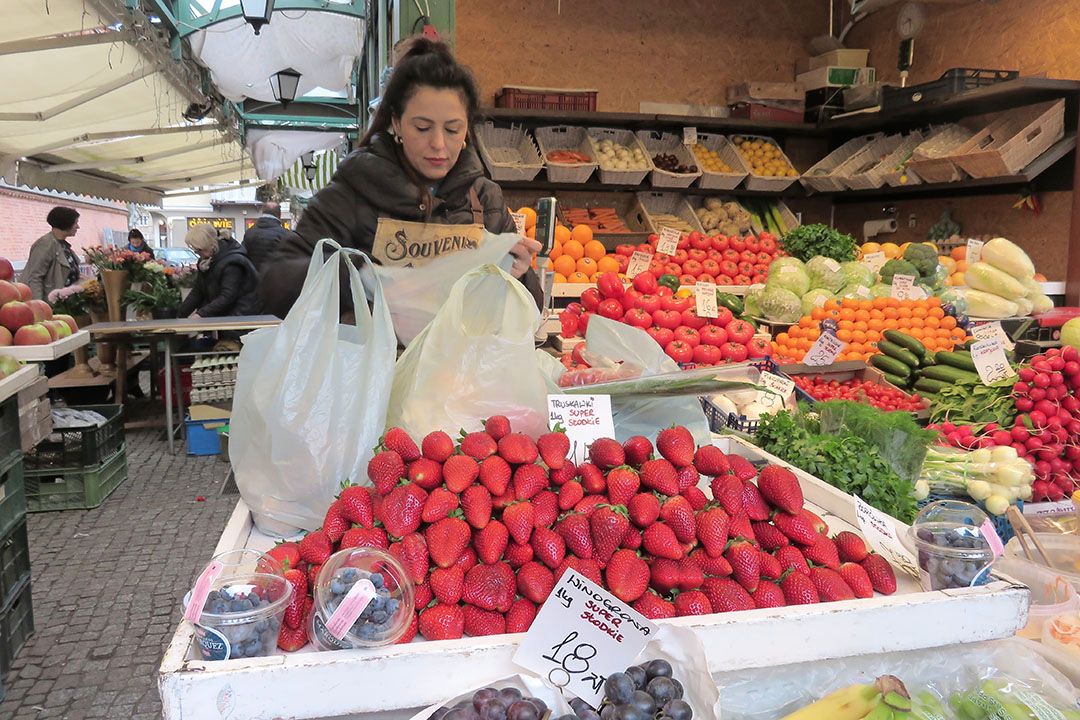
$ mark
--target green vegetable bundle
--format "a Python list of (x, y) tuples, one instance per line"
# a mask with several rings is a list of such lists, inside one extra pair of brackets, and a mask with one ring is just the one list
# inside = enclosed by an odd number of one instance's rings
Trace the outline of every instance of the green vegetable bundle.
[(993, 422), (1007, 428), (1013, 425), (1017, 413), (1011, 391), (1016, 377), (1007, 378), (988, 386), (983, 384), (976, 375), (975, 379), (954, 380), (951, 384), (941, 387), (932, 401), (930, 419), (932, 423), (950, 422), (965, 425), (980, 425)]
[(852, 236), (838, 231), (824, 224), (811, 224), (801, 226), (787, 233), (783, 238), (784, 249), (791, 255), (805, 262), (816, 256), (823, 256), (841, 262), (854, 260), (856, 256), (856, 242)]

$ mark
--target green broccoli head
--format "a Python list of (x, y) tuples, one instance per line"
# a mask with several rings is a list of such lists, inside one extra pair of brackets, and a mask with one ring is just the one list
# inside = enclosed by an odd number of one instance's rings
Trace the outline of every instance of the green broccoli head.
[(938, 258), (936, 249), (921, 243), (912, 243), (906, 249), (903, 255), (903, 259), (913, 265), (918, 272), (918, 276), (926, 278), (933, 275), (938, 265)]
[(914, 265), (906, 260), (902, 259), (890, 259), (881, 267), (880, 274), (882, 283), (891, 285), (893, 276), (897, 274), (904, 275), (909, 275), (917, 278), (919, 273)]

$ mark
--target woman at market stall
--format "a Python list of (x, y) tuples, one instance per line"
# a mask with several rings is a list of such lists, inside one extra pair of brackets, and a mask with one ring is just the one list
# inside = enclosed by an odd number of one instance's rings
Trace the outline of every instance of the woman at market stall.
[(128, 249), (133, 252), (142, 253), (149, 255), (151, 259), (156, 258), (153, 249), (146, 243), (143, 235), (139, 229), (134, 228), (129, 231), (128, 240)]
[(28, 259), (19, 280), (30, 287), (33, 299), (46, 300), (53, 290), (74, 285), (80, 279), (79, 261), (69, 241), (77, 232), (79, 228), (78, 220), (80, 215), (74, 208), (58, 206), (51, 209), (46, 218), (51, 230), (31, 245)]
[(220, 236), (210, 225), (199, 225), (188, 232), (184, 242), (200, 257), (194, 287), (178, 308), (178, 317), (188, 317), (192, 318), (255, 315), (259, 314), (260, 306), (258, 295), (258, 274), (242, 246), (226, 233)]
[[(311, 256), (319, 239), (332, 238), (345, 247), (357, 248), (382, 265), (417, 266), (448, 245), (460, 247), (468, 243), (450, 243), (446, 238), (462, 235), (462, 225), (477, 224), (496, 234), (516, 231), (498, 185), (486, 178), (469, 132), (480, 107), (477, 85), (469, 70), (456, 62), (447, 44), (419, 37), (402, 53), (374, 116), (357, 149), (342, 162), (329, 184), (313, 196), (294, 232), (282, 239), (275, 258), (265, 268), (260, 289), (265, 309), (283, 318), (299, 294)], [(512, 275), (521, 281), (541, 305), (542, 294), (538, 278), (531, 268), (531, 256), (541, 248), (538, 242), (524, 238), (512, 248)]]

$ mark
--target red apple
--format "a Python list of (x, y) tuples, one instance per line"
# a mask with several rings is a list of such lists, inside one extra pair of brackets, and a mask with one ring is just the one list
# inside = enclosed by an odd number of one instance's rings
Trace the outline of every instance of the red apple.
[[(54, 319), (62, 321), (67, 324), (73, 334), (79, 330), (77, 323), (72, 316), (66, 314), (54, 315)], [(571, 306), (575, 304), (571, 302)]]
[(13, 283), (5, 281), (0, 281), (0, 305), (6, 304), (8, 302), (20, 300), (21, 296), (19, 289)]
[(14, 283), (20, 294), (20, 299), (25, 302), (33, 298), (32, 292), (29, 286), (20, 282)]
[(7, 281), (13, 280), (14, 276), (14, 270), (11, 262), (5, 258), (0, 258), (0, 280)]
[(9, 346), (13, 344), (13, 337), (11, 332), (7, 328), (0, 326), (0, 346)]
[(35, 322), (33, 309), (27, 304), (20, 301), (11, 301), (0, 307), (0, 325), (2, 325), (10, 331), (14, 332), (25, 325), (29, 325)]
[(49, 321), (42, 321), (35, 324), (46, 329), (50, 337), (50, 342), (56, 341), (59, 337), (59, 333), (55, 326)]
[(72, 335), (72, 331), (66, 322), (56, 319), (45, 320), (43, 324), (55, 329), (55, 334), (58, 340)]
[(35, 322), (40, 322), (44, 320), (52, 319), (53, 314), (51, 306), (44, 300), (32, 299), (25, 303), (30, 307), (34, 314)]
[(39, 324), (29, 324), (19, 328), (15, 333), (14, 338), (14, 345), (20, 346), (29, 345), (41, 345), (48, 344), (54, 340), (49, 329), (43, 325)]

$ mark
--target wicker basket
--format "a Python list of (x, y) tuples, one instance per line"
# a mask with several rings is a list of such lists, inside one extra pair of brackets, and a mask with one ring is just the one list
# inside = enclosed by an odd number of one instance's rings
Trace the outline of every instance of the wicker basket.
[(586, 132), (592, 145), (592, 153), (593, 157), (599, 157), (597, 146), (598, 142), (605, 139), (630, 148), (638, 148), (645, 156), (647, 167), (642, 170), (613, 170), (598, 166), (598, 173), (601, 183), (619, 185), (639, 185), (653, 168), (648, 152), (633, 131), (623, 129), (603, 128), (588, 128)]
[(741, 156), (725, 136), (717, 134), (708, 134), (698, 133), (698, 144), (711, 151), (715, 151), (725, 163), (735, 171), (731, 173), (718, 173), (705, 170), (697, 163), (702, 173), (697, 186), (704, 189), (733, 190), (748, 176), (749, 172)]
[(492, 179), (496, 181), (532, 181), (544, 167), (543, 160), (531, 136), (521, 126), (512, 126), (508, 128), (495, 127), (493, 123), (484, 123), (475, 128), (478, 151), (488, 169)]
[(999, 123), (994, 124), (978, 133), (954, 153), (953, 160), (966, 172), (974, 178), (998, 177), (1017, 174), (1064, 136), (1064, 99), (1021, 108), (1004, 113)]
[(837, 192), (845, 189), (841, 176), (835, 171), (854, 155), (883, 137), (883, 132), (870, 135), (862, 136), (849, 140), (831, 152), (801, 175), (800, 181), (805, 187), (822, 192)]
[[(705, 233), (711, 235), (718, 233), (726, 235), (736, 233), (721, 232), (718, 228), (710, 229), (705, 226), (704, 220), (699, 213), (709, 200), (717, 200), (724, 204), (729, 203), (734, 203), (746, 210), (745, 206), (739, 202), (737, 198), (717, 194), (712, 196), (696, 195), (686, 197), (687, 202), (695, 213)], [(740, 228), (740, 235), (754, 230), (752, 216), (746, 225)]]
[(675, 156), (680, 163), (698, 168), (696, 172), (688, 173), (675, 173), (660, 169), (652, 163), (654, 168), (650, 174), (650, 180), (653, 187), (687, 188), (702, 175), (697, 159), (687, 146), (682, 143), (682, 134), (667, 133), (656, 131), (643, 130), (635, 133), (645, 148), (650, 160), (660, 153), (671, 154)]
[(640, 192), (636, 194), (637, 206), (637, 216), (635, 220), (647, 227), (654, 233), (658, 233), (663, 227), (662, 223), (658, 225), (654, 220), (654, 216), (658, 214), (669, 214), (684, 220), (691, 229), (700, 232), (704, 232), (702, 227), (694, 211), (683, 196), (679, 193), (665, 192)]
[[(798, 180), (798, 176), (780, 178), (757, 175), (751, 172), (748, 176), (745, 185), (746, 189), (754, 191), (772, 191), (777, 192), (785, 190)], [(741, 134), (740, 137), (759, 140), (780, 147), (773, 139), (766, 137), (753, 135)], [(794, 167), (787, 156), (781, 151), (781, 155), (788, 164)]]
[(907, 169), (914, 171), (924, 183), (944, 183), (955, 182), (963, 179), (964, 174), (951, 156), (954, 151), (973, 137), (975, 133), (963, 125), (951, 124), (934, 133), (914, 150)]
[(881, 188), (886, 182), (886, 175), (907, 159), (910, 154), (923, 140), (921, 133), (915, 131), (906, 137), (899, 134), (888, 136), (858, 152), (838, 169), (836, 173), (848, 189), (855, 190), (867, 190)]
[[(545, 167), (548, 181), (559, 183), (585, 183), (597, 167), (592, 146), (583, 127), (569, 126), (537, 127), (534, 132)], [(547, 162), (547, 154), (557, 150), (571, 150), (578, 151), (591, 158), (593, 162), (571, 164)]]

